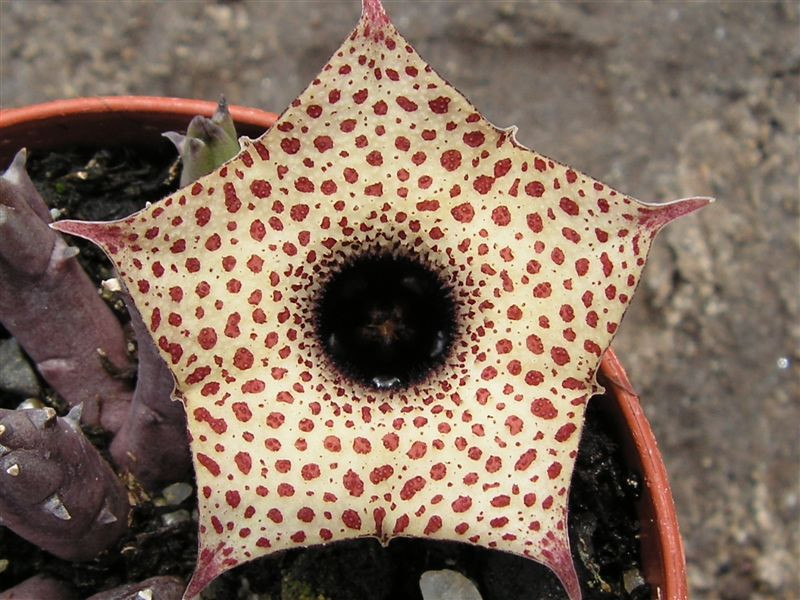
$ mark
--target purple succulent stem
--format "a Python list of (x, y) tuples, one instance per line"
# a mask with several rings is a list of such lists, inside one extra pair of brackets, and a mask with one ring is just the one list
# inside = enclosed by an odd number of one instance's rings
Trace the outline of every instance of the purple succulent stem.
[(15, 586), (0, 593), (0, 600), (29, 600), (36, 599), (59, 600), (76, 600), (78, 597), (70, 587), (69, 585), (56, 579), (43, 575), (36, 575), (27, 579)]
[(124, 585), (89, 596), (86, 600), (136, 600), (144, 598), (151, 598), (155, 600), (181, 600), (186, 585), (180, 578), (172, 576), (158, 576), (150, 578), (139, 583)]
[(83, 402), (83, 422), (116, 431), (122, 426), (132, 394), (125, 382), (114, 378), (105, 367), (101, 354), (117, 368), (123, 369), (129, 366), (124, 335), (118, 320), (99, 296), (95, 287), (74, 257), (77, 252), (49, 227), (50, 217), (48, 209), (25, 171), (25, 150), (19, 152), (0, 180), (0, 320), (35, 362), (39, 371), (52, 387), (73, 407)]
[(58, 418), (52, 408), (13, 410), (0, 409), (0, 522), (30, 542), (63, 559), (74, 561), (90, 560), (117, 541), (128, 528), (129, 503), (126, 490), (111, 468), (85, 436), (78, 425), (79, 409), (73, 409), (67, 417)]
[(111, 446), (111, 454), (118, 467), (133, 474), (142, 485), (149, 489), (156, 489), (159, 485), (184, 480), (190, 472), (191, 463), (185, 413), (181, 402), (171, 400), (174, 383), (174, 379), (167, 365), (159, 354), (138, 311), (126, 293), (124, 297), (138, 345), (138, 370), (137, 383), (132, 402), (125, 422), (115, 436)]

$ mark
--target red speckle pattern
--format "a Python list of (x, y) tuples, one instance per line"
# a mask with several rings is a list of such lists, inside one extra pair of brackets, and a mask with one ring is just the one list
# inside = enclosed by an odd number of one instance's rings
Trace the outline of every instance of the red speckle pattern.
[[(61, 222), (59, 228), (98, 241), (114, 260), (173, 372), (188, 415), (199, 490), (200, 556), (190, 595), (231, 566), (275, 551), (362, 536), (420, 536), (469, 542), (527, 556), (553, 568), (573, 599), (579, 597), (566, 529), (567, 495), (587, 399), (598, 390), (594, 376), (636, 286), (653, 235), (668, 219), (700, 206), (669, 205), (670, 213), (632, 200), (563, 165), (518, 145), (511, 131), (495, 128), (462, 96), (428, 67), (389, 23), (378, 0), (366, 0), (362, 21), (310, 86), (258, 142), (245, 141), (242, 153), (225, 167), (159, 203), (112, 225)], [(330, 268), (355, 253), (386, 247), (419, 256), (454, 287), (459, 332), (452, 355), (435, 377), (411, 390), (379, 393), (350, 384), (329, 367), (313, 332), (313, 301)]]

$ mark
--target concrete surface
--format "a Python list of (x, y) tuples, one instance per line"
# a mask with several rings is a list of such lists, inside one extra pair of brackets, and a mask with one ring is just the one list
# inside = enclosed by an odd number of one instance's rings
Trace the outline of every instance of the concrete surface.
[[(717, 196), (718, 204), (668, 229), (657, 244), (637, 299), (615, 344), (641, 396), (667, 461), (684, 531), (694, 599), (798, 599), (799, 508), (800, 240), (798, 196), (798, 81), (800, 67), (797, 2), (613, 2), (580, 4), (545, 2), (387, 2), (390, 16), (420, 52), (498, 125), (519, 125), (519, 140), (644, 200), (665, 200), (692, 194)], [(0, 106), (9, 107), (79, 95), (130, 94), (169, 95), (214, 99), (223, 91), (232, 102), (280, 111), (303, 88), (352, 28), (360, 11), (357, 0), (317, 2), (32, 2), (3, 0), (0, 4)]]

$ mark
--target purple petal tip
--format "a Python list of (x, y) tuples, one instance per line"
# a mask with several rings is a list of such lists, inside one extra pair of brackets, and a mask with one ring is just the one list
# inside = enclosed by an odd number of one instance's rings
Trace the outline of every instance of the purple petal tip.
[(220, 562), (218, 552), (212, 551), (206, 548), (200, 547), (199, 556), (195, 570), (187, 587), (184, 593), (184, 600), (190, 600), (195, 598), (215, 579), (222, 573), (230, 567), (226, 567)]
[(390, 22), (384, 8), (382, 5), (381, 0), (363, 0), (362, 5), (362, 19), (375, 26), (379, 27)]
[(659, 230), (665, 225), (676, 219), (694, 212), (715, 201), (715, 199), (710, 197), (690, 197), (661, 204), (653, 205), (647, 205), (640, 209), (638, 223), (642, 228), (655, 232)]
[(60, 232), (76, 236), (91, 241), (105, 249), (109, 253), (114, 254), (125, 245), (124, 233), (119, 223), (89, 222), (70, 220), (62, 220), (50, 224), (50, 227)]

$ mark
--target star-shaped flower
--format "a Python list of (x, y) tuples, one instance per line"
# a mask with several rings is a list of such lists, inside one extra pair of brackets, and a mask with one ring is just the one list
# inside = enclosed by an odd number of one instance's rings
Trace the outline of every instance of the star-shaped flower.
[[(598, 390), (595, 373), (636, 288), (652, 239), (662, 225), (709, 202), (701, 197), (658, 206), (639, 203), (591, 178), (517, 144), (512, 129), (497, 129), (417, 55), (390, 23), (378, 0), (366, 0), (359, 25), (313, 82), (261, 139), (243, 142), (242, 152), (218, 171), (127, 219), (112, 223), (59, 222), (58, 229), (98, 241), (113, 259), (173, 372), (189, 418), (200, 505), (200, 554), (187, 595), (194, 596), (223, 571), (270, 552), (358, 537), (418, 536), (472, 543), (530, 557), (553, 568), (572, 599), (581, 597), (567, 537), (567, 496), (587, 399)], [(411, 263), (436, 276), (452, 301), (453, 333), (430, 352), (442, 354), (440, 366), (415, 378), (353, 377), (337, 357), (338, 338), (320, 325), (320, 302), (335, 275), (366, 256), (377, 256), (390, 273), (393, 261)], [(402, 338), (403, 310), (393, 308), (364, 325), (378, 339)]]

